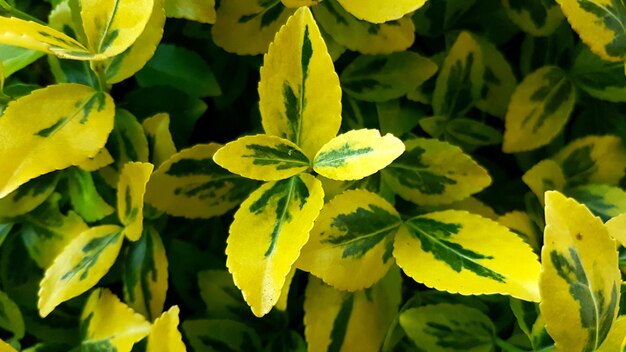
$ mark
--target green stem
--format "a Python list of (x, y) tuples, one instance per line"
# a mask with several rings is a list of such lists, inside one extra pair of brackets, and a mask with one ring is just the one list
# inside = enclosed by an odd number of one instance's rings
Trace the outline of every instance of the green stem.
[(95, 73), (98, 80), (99, 91), (100, 90), (104, 92), (109, 92), (110, 88), (106, 81), (105, 66), (104, 66), (102, 61), (92, 61), (91, 60), (90, 65), (91, 70)]
[(497, 337), (495, 337), (494, 341), (496, 345), (500, 347), (502, 351), (507, 352), (529, 352), (516, 346), (508, 342)]

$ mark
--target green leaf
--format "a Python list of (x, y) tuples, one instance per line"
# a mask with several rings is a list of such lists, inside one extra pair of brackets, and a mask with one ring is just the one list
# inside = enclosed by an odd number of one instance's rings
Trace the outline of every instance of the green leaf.
[(0, 61), (3, 66), (4, 76), (9, 77), (14, 73), (31, 64), (44, 55), (44, 53), (9, 45), (0, 44)]
[(0, 291), (0, 326), (3, 330), (10, 331), (16, 339), (21, 340), (25, 334), (25, 326), (23, 317), (19, 307), (4, 291)]
[(564, 17), (557, 3), (553, 0), (504, 0), (503, 5), (509, 18), (524, 31), (535, 36), (547, 36), (553, 33), (559, 26), (562, 22)]
[(98, 191), (94, 182), (92, 174), (77, 168), (71, 168), (68, 172), (68, 189), (71, 203), (75, 211), (87, 222), (93, 222), (101, 220), (107, 216), (114, 213), (115, 209), (108, 204), (101, 196)]
[(53, 173), (36, 178), (21, 186), (10, 194), (0, 200), (0, 218), (6, 219), (11, 218), (28, 213), (46, 201), (54, 191), (57, 185), (59, 178), (58, 174)]
[(506, 121), (503, 148), (504, 153), (512, 153), (532, 150), (548, 144), (559, 134), (569, 119), (576, 101), (575, 87), (569, 79), (565, 71), (555, 66), (544, 66), (525, 77), (514, 92), (505, 118)]
[(593, 214), (601, 218), (603, 222), (626, 212), (626, 192), (619, 187), (604, 185), (583, 185), (568, 190), (566, 194), (575, 199), (580, 203), (585, 205)]
[(436, 64), (429, 59), (411, 51), (406, 51), (384, 56), (359, 56), (344, 69), (340, 78), (342, 87), (346, 93), (358, 99), (373, 102), (382, 102), (401, 97), (414, 90), (435, 74), (438, 68)]
[(250, 327), (241, 322), (233, 320), (217, 319), (205, 319), (203, 320), (187, 320), (182, 324), (183, 330), (189, 341), (191, 346), (194, 350), (199, 352), (222, 351), (257, 351), (261, 350), (260, 336)]
[(238, 320), (246, 316), (251, 316), (248, 308), (241, 293), (234, 284), (231, 274), (225, 270), (208, 270), (198, 273), (198, 285), (202, 299), (206, 306), (206, 312), (208, 317), (214, 319), (225, 319)]
[(502, 142), (502, 133), (498, 130), (484, 123), (470, 119), (464, 118), (456, 118), (451, 120), (446, 124), (445, 129), (446, 136), (449, 141), (454, 144), (458, 144), (461, 146), (484, 146), (498, 144)]
[(407, 334), (420, 349), (436, 352), (467, 350), (477, 352), (481, 351), (486, 352), (493, 351), (494, 347), (495, 327), (491, 320), (481, 310), (458, 304), (437, 304), (413, 308), (403, 311), (399, 318), (400, 324)]
[(480, 166), (459, 148), (450, 144), (433, 139), (416, 138), (405, 141), (406, 150), (404, 154), (382, 171), (383, 178), (388, 186), (401, 197), (405, 199), (420, 205), (435, 205), (451, 203), (465, 198), (484, 189), (491, 183), (491, 178), (485, 169)]
[(342, 290), (354, 291), (370, 287), (385, 275), (393, 263), (392, 254), (394, 235), (401, 225), (400, 216), (390, 204), (378, 195), (365, 190), (350, 190), (335, 197), (328, 203), (322, 209), (311, 232), (309, 240), (303, 249), (297, 263), (298, 268), (309, 272), (335, 288)]
[(585, 46), (580, 45), (571, 70), (572, 79), (575, 84), (584, 91), (595, 98), (613, 102), (626, 102), (626, 77), (624, 74), (624, 65), (622, 61), (614, 62), (604, 61), (593, 53)]
[(170, 130), (170, 116), (166, 113), (160, 113), (146, 119), (142, 123), (147, 140), (150, 152), (150, 161), (157, 167), (159, 166), (177, 152)]
[(140, 86), (145, 87), (163, 85), (179, 89), (191, 96), (198, 97), (218, 96), (221, 95), (221, 90), (210, 67), (202, 57), (195, 52), (184, 48), (168, 44), (160, 44), (156, 50), (154, 55), (143, 68), (143, 69), (136, 74), (136, 78)]

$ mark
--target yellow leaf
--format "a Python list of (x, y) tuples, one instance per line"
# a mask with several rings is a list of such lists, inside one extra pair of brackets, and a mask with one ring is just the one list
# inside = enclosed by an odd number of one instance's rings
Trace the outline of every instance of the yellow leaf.
[(513, 232), (520, 236), (525, 241), (539, 254), (540, 244), (542, 241), (542, 236), (537, 227), (531, 219), (525, 212), (519, 211), (511, 211), (500, 216), (497, 220), (499, 223), (509, 228)]
[(216, 20), (215, 0), (165, 0), (165, 10), (168, 17), (177, 18), (181, 18), (203, 23), (214, 24)]
[(81, 315), (81, 331), (82, 335), (81, 350), (102, 351), (130, 352), (134, 344), (142, 339), (149, 334), (151, 327), (150, 323), (146, 321), (144, 317), (134, 311), (122, 302), (112, 293), (107, 289), (97, 289), (90, 295)]
[(94, 156), (103, 148), (113, 127), (114, 108), (112, 99), (108, 94), (96, 91), (89, 87), (77, 84), (59, 84), (35, 91), (10, 103), (0, 120), (0, 195), (1, 199), (29, 180), (52, 171), (66, 168), (81, 163)]
[(0, 43), (45, 52), (63, 58), (79, 60), (90, 60), (96, 58), (86, 47), (74, 39), (50, 27), (30, 21), (19, 19), (15, 17), (0, 17)]
[(393, 263), (392, 254), (394, 236), (402, 223), (400, 216), (392, 205), (376, 194), (365, 190), (351, 190), (335, 197), (323, 207), (310, 234), (310, 239), (302, 250), (297, 266), (301, 269), (321, 278), (324, 282), (340, 290), (354, 291), (370, 287), (384, 277)]
[(17, 352), (13, 347), (1, 339), (0, 340), (0, 352)]
[(103, 58), (114, 56), (122, 53), (133, 44), (142, 33), (151, 16), (154, 2), (154, 0), (81, 0), (81, 17), (89, 48), (93, 54), (99, 54)]
[(325, 177), (336, 180), (357, 180), (369, 176), (386, 167), (404, 152), (405, 147), (402, 141), (391, 134), (381, 136), (379, 130), (360, 129), (362, 130), (353, 130), (338, 136), (323, 145), (316, 155), (313, 163), (315, 171)]
[(565, 176), (559, 164), (550, 158), (537, 163), (522, 176), (523, 183), (524, 182), (538, 198), (542, 205), (544, 204), (544, 193), (549, 190), (556, 190), (561, 191), (565, 188), (566, 182)]
[(115, 261), (123, 243), (123, 238), (121, 234), (122, 228), (114, 225), (102, 225), (84, 231), (69, 243), (57, 257), (52, 264), (46, 271), (43, 279), (40, 284), (38, 307), (41, 316), (46, 317), (58, 305), (85, 292), (94, 286), (108, 271)]
[(355, 292), (346, 292), (337, 290), (325, 284), (320, 280), (311, 276), (308, 283), (305, 294), (304, 311), (305, 336), (309, 352), (336, 351), (349, 352), (353, 351), (366, 352), (375, 352), (379, 351), (388, 330), (397, 314), (398, 308), (401, 302), (401, 288), (402, 280), (398, 270), (394, 268), (378, 283), (369, 289)]
[(399, 19), (410, 12), (417, 10), (425, 4), (427, 0), (397, 0), (390, 2), (383, 0), (338, 0), (344, 9), (359, 19), (374, 23), (381, 23)]
[(613, 218), (606, 222), (606, 226), (608, 230), (611, 237), (618, 241), (621, 245), (626, 247), (626, 212)]
[(465, 295), (486, 294), (507, 294), (519, 299), (539, 302), (538, 282), (540, 271), (540, 265), (530, 246), (518, 236), (496, 222), (462, 211), (448, 210), (419, 216), (408, 220), (396, 236), (393, 254), (398, 265), (408, 275), (416, 281), (436, 289)]
[(132, 76), (140, 70), (152, 57), (158, 45), (162, 38), (165, 21), (165, 11), (163, 7), (163, 0), (153, 0), (153, 5), (150, 17), (141, 34), (131, 46), (119, 55), (109, 59), (106, 64), (105, 71), (106, 81), (111, 84), (120, 82)]
[(579, 35), (583, 42), (588, 45), (595, 54), (609, 61), (623, 61), (626, 56), (624, 49), (625, 41), (624, 21), (623, 14), (626, 10), (626, 6), (623, 2), (616, 0), (556, 0), (565, 15), (571, 26)]
[(623, 351), (622, 346), (623, 342), (626, 341), (626, 316), (622, 315), (617, 318), (614, 323), (610, 331), (605, 340), (596, 352), (608, 352)]
[(158, 167), (164, 162), (177, 152), (177, 150), (170, 132), (170, 116), (166, 113), (159, 113), (143, 121), (143, 125), (144, 131), (151, 147), (150, 153), (151, 157), (151, 162)]
[(498, 214), (491, 207), (474, 197), (469, 197), (459, 201), (455, 202), (447, 205), (436, 207), (436, 210), (445, 210), (449, 209), (460, 210), (464, 210), (477, 215), (493, 220), (498, 220)]
[(233, 275), (234, 282), (241, 290), (246, 301), (250, 306), (254, 314), (259, 317), (267, 314), (278, 301), (285, 279), (299, 255), (301, 249), (309, 238), (309, 233), (323, 205), (324, 194), (320, 181), (307, 174), (302, 174), (289, 179), (267, 183), (251, 194), (241, 205), (230, 228), (226, 251), (228, 269)]
[(317, 6), (312, 9), (316, 19), (324, 30), (339, 44), (351, 50), (359, 52), (363, 54), (389, 54), (406, 50), (413, 44), (415, 37), (415, 27), (410, 17), (407, 16), (398, 20), (380, 24), (376, 24), (360, 20), (356, 18), (348, 12), (335, 0), (324, 0)]
[(267, 54), (260, 72), (259, 94), (262, 123), (266, 133), (290, 140), (300, 147), (311, 160), (322, 146), (336, 135), (341, 124), (341, 87), (331, 59), (317, 25), (309, 9), (301, 7), (279, 31)]
[(491, 178), (486, 170), (475, 162), (470, 156), (466, 154), (458, 147), (435, 139), (413, 138), (405, 141), (406, 150), (400, 157), (381, 172), (385, 181), (393, 191), (403, 198), (420, 205), (434, 205), (447, 204), (461, 200), (484, 189), (491, 183)]
[(215, 44), (229, 52), (241, 55), (256, 55), (265, 53), (278, 30), (296, 10), (287, 9), (278, 1), (238, 0), (230, 0), (221, 2), (216, 14), (216, 21), (212, 28), (212, 37)]
[(546, 329), (554, 340), (558, 349), (564, 351), (595, 351), (606, 338), (617, 315), (621, 277), (618, 267), (618, 257), (615, 244), (601, 220), (595, 216), (584, 206), (556, 191), (548, 191), (545, 196), (545, 210), (546, 226), (544, 232), (544, 246), (542, 250), (542, 261), (543, 265), (540, 283), (541, 300), (540, 309), (546, 323)]
[(285, 284), (283, 286), (279, 299), (275, 305), (276, 309), (282, 311), (286, 311), (288, 302), (288, 298), (291, 285), (296, 272), (296, 266), (292, 266), (292, 267), (285, 280)]
[(284, 6), (291, 8), (297, 8), (305, 6), (312, 6), (317, 4), (322, 0), (281, 0)]
[(154, 167), (151, 163), (132, 162), (125, 164), (120, 175), (117, 191), (117, 209), (120, 222), (125, 226), (124, 234), (130, 241), (137, 241), (141, 236), (143, 229), (143, 216), (144, 196), (147, 184)]
[(171, 308), (155, 321), (149, 333), (146, 352), (186, 352), (186, 348), (182, 340), (182, 336), (178, 329), (179, 321), (179, 310), (178, 306), (173, 306)]
[(527, 75), (517, 87), (511, 98), (505, 118), (505, 131), (503, 145), (503, 152), (508, 153), (514, 153), (532, 150), (547, 144), (559, 134), (570, 117), (576, 101), (576, 92), (574, 86), (567, 76), (566, 72), (555, 66), (545, 66)]
[(285, 179), (298, 174), (306, 170), (310, 167), (310, 161), (300, 148), (295, 144), (288, 140), (273, 136), (267, 135), (256, 135), (243, 137), (227, 144), (216, 152), (213, 159), (216, 163), (231, 172), (247, 178), (266, 181), (272, 181)]
[(78, 167), (85, 171), (91, 172), (96, 171), (100, 169), (113, 163), (114, 162), (113, 158), (106, 148), (102, 148), (94, 157), (88, 159), (83, 162), (78, 164)]
[(238, 205), (246, 198), (248, 194), (258, 186), (256, 182), (242, 178), (227, 171), (215, 163), (212, 158), (214, 154), (221, 146), (217, 144), (198, 144), (191, 148), (180, 151), (162, 164), (151, 177), (146, 189), (145, 202), (160, 210), (172, 215), (190, 218), (208, 218), (224, 214)]
[(130, 245), (126, 254), (126, 260), (124, 265), (123, 278), (124, 299), (130, 307), (151, 321), (160, 315), (163, 310), (165, 300), (168, 288), (168, 261), (163, 243), (159, 234), (153, 227), (149, 226), (144, 229), (144, 233), (138, 241)]
[(7, 219), (16, 217), (30, 212), (46, 201), (54, 191), (57, 185), (59, 179), (58, 175), (53, 174), (49, 174), (30, 181), (0, 200), (0, 219)]

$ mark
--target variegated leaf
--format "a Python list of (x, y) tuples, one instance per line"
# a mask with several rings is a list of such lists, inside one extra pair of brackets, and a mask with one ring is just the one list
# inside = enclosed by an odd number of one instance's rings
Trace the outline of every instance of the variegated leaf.
[(4, 292), (0, 290), (0, 326), (3, 330), (10, 331), (13, 335), (13, 337), (19, 340), (25, 336), (25, 325), (23, 316), (19, 306)]
[(278, 300), (287, 275), (300, 253), (301, 249), (309, 238), (309, 233), (323, 205), (324, 194), (320, 181), (307, 174), (301, 174), (285, 180), (266, 183), (251, 194), (238, 210), (231, 226), (226, 248), (227, 260), (226, 264), (233, 276), (234, 282), (241, 290), (246, 301), (250, 306), (254, 314), (260, 317), (268, 313)]
[(154, 323), (148, 336), (146, 352), (186, 352), (186, 347), (182, 340), (182, 336), (178, 329), (179, 321), (179, 310), (178, 306), (173, 306), (168, 311), (163, 313)]
[(206, 306), (206, 312), (208, 317), (214, 319), (227, 319), (238, 320), (243, 316), (250, 315), (249, 309), (244, 301), (241, 293), (234, 284), (232, 276), (227, 270), (206, 270), (198, 273), (198, 286), (200, 290), (200, 294)]
[(405, 15), (422, 7), (426, 2), (426, 0), (398, 0), (391, 4), (383, 0), (368, 0), (364, 1), (350, 0), (338, 0), (344, 9), (359, 19), (374, 23), (381, 23), (399, 19)]
[(131, 162), (126, 164), (123, 168), (121, 172), (117, 190), (117, 207), (118, 217), (121, 223), (125, 228), (123, 232), (125, 236), (132, 241), (136, 241), (140, 238), (143, 231), (143, 218), (144, 196), (147, 184), (154, 166), (149, 163)]
[(160, 113), (146, 119), (142, 123), (147, 140), (150, 152), (150, 161), (157, 167), (158, 167), (177, 152), (170, 130), (170, 116), (166, 113)]
[(40, 89), (9, 104), (0, 121), (0, 157), (3, 161), (0, 165), (0, 198), (4, 197), (29, 180), (52, 171), (65, 168), (82, 162), (98, 153), (102, 149), (113, 126), (113, 101), (109, 95), (86, 86), (77, 84), (59, 84)]
[(547, 159), (538, 163), (528, 170), (522, 177), (523, 182), (526, 184), (537, 197), (542, 205), (544, 201), (544, 193), (549, 190), (556, 190), (561, 191), (565, 188), (566, 184), (565, 176), (561, 167), (558, 163), (551, 159)]
[(392, 256), (394, 235), (402, 223), (400, 216), (391, 204), (376, 194), (365, 190), (351, 190), (337, 196), (324, 206), (311, 231), (310, 239), (303, 249), (297, 263), (298, 268), (309, 272), (335, 288), (342, 290), (354, 291), (370, 287), (385, 275), (393, 263)]
[(165, 0), (165, 9), (167, 17), (176, 18), (181, 18), (198, 22), (212, 24), (216, 23), (216, 17), (215, 0)]
[(390, 134), (381, 137), (379, 130), (362, 129), (349, 131), (334, 138), (320, 148), (315, 156), (313, 167), (316, 172), (325, 177), (336, 180), (357, 180), (369, 176), (386, 167), (404, 152), (405, 147), (401, 140)]
[(557, 3), (553, 0), (503, 0), (504, 9), (511, 20), (524, 31), (535, 36), (547, 36), (553, 33), (562, 22), (564, 17), (562, 12)]
[(90, 223), (101, 220), (107, 216), (114, 213), (115, 209), (106, 202), (99, 193), (91, 173), (85, 171), (77, 168), (70, 168), (67, 172), (68, 189), (71, 204), (73, 208), (85, 221)]
[(57, 185), (59, 178), (58, 174), (48, 174), (30, 181), (0, 200), (0, 219), (7, 219), (28, 213), (38, 207), (48, 199), (54, 191)]
[(477, 41), (482, 51), (482, 57), (485, 65), (483, 79), (484, 83), (481, 94), (481, 99), (476, 103), (476, 107), (492, 115), (499, 117), (504, 118), (511, 97), (517, 85), (517, 80), (509, 62), (493, 43), (486, 39), (479, 37), (474, 37)]
[(505, 119), (505, 130), (503, 148), (504, 153), (512, 153), (532, 150), (547, 144), (559, 134), (568, 120), (576, 102), (576, 94), (574, 86), (565, 72), (561, 68), (554, 66), (544, 66), (525, 77), (523, 81), (518, 85), (511, 99)]
[(83, 232), (75, 238), (61, 251), (52, 264), (46, 271), (43, 279), (40, 284), (38, 307), (41, 316), (46, 317), (58, 305), (89, 290), (106, 274), (115, 261), (123, 243), (122, 228), (114, 225), (104, 225), (94, 227)]
[(437, 205), (451, 203), (465, 198), (484, 189), (491, 183), (491, 178), (486, 170), (479, 165), (469, 156), (463, 153), (461, 149), (448, 143), (439, 141), (435, 139), (413, 138), (405, 142), (406, 150), (404, 154), (382, 171), (383, 177), (387, 185), (402, 198), (420, 205)]
[(300, 8), (278, 33), (267, 54), (264, 58), (264, 64), (260, 72), (261, 76), (259, 86), (260, 108), (264, 130), (268, 134), (287, 139), (293, 142), (303, 150), (305, 155), (311, 159), (322, 146), (337, 134), (341, 123), (341, 88), (330, 57), (323, 39), (309, 8)]
[(624, 351), (623, 345), (626, 340), (626, 316), (622, 315), (617, 318), (614, 322), (611, 329), (606, 337), (605, 341), (602, 344), (597, 351), (600, 352)]
[(574, 60), (572, 71), (572, 79), (576, 85), (590, 95), (596, 98), (612, 102), (626, 102), (626, 77), (624, 74), (624, 63), (620, 61), (616, 62), (604, 61), (593, 53), (585, 46), (581, 46)]
[(530, 246), (518, 236), (496, 222), (462, 211), (449, 210), (423, 215), (409, 219), (396, 236), (393, 254), (398, 265), (413, 279), (435, 289), (462, 294), (505, 294), (528, 301), (539, 301), (538, 279), (540, 271), (540, 265)]
[(544, 244), (542, 251), (543, 268), (540, 280), (541, 303), (540, 308), (546, 323), (547, 330), (556, 343), (556, 349), (570, 351), (595, 351), (606, 338), (618, 313), (619, 291), (621, 277), (618, 267), (618, 258), (614, 241), (600, 219), (596, 217), (584, 206), (556, 191), (546, 192)]
[(227, 171), (215, 163), (212, 158), (214, 154), (221, 146), (217, 144), (199, 144), (179, 152), (167, 160), (153, 173), (147, 186), (145, 202), (158, 209), (172, 215), (190, 218), (208, 218), (224, 214), (238, 205), (259, 185), (255, 181), (248, 180)]
[(497, 218), (497, 222), (507, 227), (519, 236), (532, 247), (535, 252), (539, 253), (542, 240), (542, 235), (537, 227), (527, 213), (520, 211), (512, 211), (502, 215)]
[(572, 188), (567, 190), (566, 195), (573, 198), (580, 203), (586, 206), (594, 215), (599, 217), (605, 222), (623, 213), (626, 213), (626, 192), (617, 186), (599, 185), (585, 185)]

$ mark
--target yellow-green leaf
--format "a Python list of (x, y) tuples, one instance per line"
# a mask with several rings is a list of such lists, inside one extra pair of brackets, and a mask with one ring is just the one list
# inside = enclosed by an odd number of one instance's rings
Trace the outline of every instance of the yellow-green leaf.
[(608, 135), (603, 136), (589, 136), (575, 140), (559, 151), (553, 158), (561, 166), (569, 187), (587, 184), (598, 184), (617, 185), (625, 174), (626, 168), (626, 149), (619, 137)]
[(528, 301), (539, 301), (538, 282), (540, 267), (537, 256), (521, 238), (498, 223), (464, 211), (448, 210), (414, 217), (406, 221), (404, 226), (396, 236), (393, 254), (398, 265), (413, 279), (435, 289), (467, 295), (474, 294), (505, 294)]
[(150, 149), (150, 160), (157, 168), (159, 166), (177, 152), (170, 130), (170, 116), (166, 113), (159, 113), (143, 121), (143, 126)]
[(339, 291), (325, 284), (317, 278), (310, 277), (305, 293), (304, 312), (305, 336), (308, 346), (308, 350), (312, 352), (333, 351), (343, 351), (378, 352), (388, 330), (396, 316), (398, 308), (401, 302), (401, 286), (402, 280), (398, 270), (394, 268), (380, 281), (370, 289), (354, 292)]
[(502, 2), (505, 12), (511, 20), (524, 31), (534, 36), (549, 36), (557, 29), (562, 22), (564, 17), (562, 12), (558, 5), (554, 1), (531, 0), (503, 0)]
[(28, 213), (36, 208), (46, 201), (54, 191), (57, 185), (59, 178), (57, 174), (48, 174), (30, 181), (0, 200), (0, 219), (7, 219), (16, 217)]
[(317, 6), (313, 7), (313, 12), (316, 19), (324, 29), (327, 32), (331, 35), (333, 39), (341, 45), (351, 50), (359, 52), (363, 54), (388, 54), (406, 50), (413, 44), (415, 37), (415, 27), (409, 17), (405, 17), (398, 20), (380, 24), (376, 24), (361, 20), (356, 18), (345, 10), (336, 0), (324, 0)]
[(611, 329), (605, 340), (602, 344), (597, 351), (600, 352), (611, 352), (618, 351), (623, 352), (622, 346), (624, 341), (626, 341), (626, 316), (622, 315), (617, 318), (613, 324)]
[(297, 270), (296, 266), (294, 265), (286, 276), (285, 283), (282, 288), (280, 296), (275, 306), (277, 310), (283, 311), (287, 311), (288, 298), (291, 285), (294, 277)]
[(459, 148), (448, 143), (433, 139), (413, 138), (404, 142), (406, 147), (405, 153), (381, 172), (387, 185), (402, 198), (420, 205), (433, 205), (448, 204), (465, 198), (484, 189), (491, 183), (491, 178), (486, 170), (479, 165)]
[(2, 62), (5, 79), (16, 72), (29, 65), (41, 57), (45, 55), (45, 53), (10, 45), (0, 44), (0, 61)]
[(499, 117), (504, 118), (511, 97), (517, 85), (517, 80), (509, 62), (493, 43), (481, 37), (473, 37), (477, 40), (482, 52), (482, 56), (485, 66), (483, 78), (484, 84), (480, 100), (476, 103), (476, 107), (492, 115)]
[(611, 237), (618, 241), (621, 245), (626, 247), (626, 212), (613, 218), (606, 222), (606, 226), (608, 230)]
[(230, 273), (225, 270), (206, 270), (198, 273), (198, 285), (202, 299), (205, 303), (207, 316), (214, 319), (230, 319), (237, 320), (246, 315), (250, 315), (249, 310), (241, 294), (239, 294)]
[(17, 352), (17, 350), (12, 346), (7, 343), (1, 339), (0, 340), (0, 352)]
[(426, 0), (395, 0), (392, 4), (384, 0), (366, 0), (362, 1), (354, 0), (337, 0), (343, 7), (346, 10), (359, 19), (374, 23), (381, 23), (399, 19), (405, 15), (422, 7), (426, 2)]
[(433, 93), (433, 109), (436, 115), (442, 115), (450, 117), (454, 117), (465, 114), (481, 97), (481, 93), (483, 86), (483, 78), (485, 70), (483, 53), (478, 43), (474, 37), (467, 32), (461, 32), (446, 57), (436, 81), (435, 89)]
[(96, 289), (89, 297), (81, 315), (81, 333), (82, 337), (81, 346), (81, 350), (86, 351), (105, 351), (130, 352), (134, 344), (142, 339), (149, 334), (151, 327), (150, 323), (142, 316), (120, 301), (119, 298), (112, 293), (107, 289)]
[(547, 144), (558, 135), (568, 120), (576, 102), (576, 96), (575, 87), (561, 68), (554, 66), (545, 66), (527, 75), (517, 87), (512, 96), (505, 119), (505, 130), (503, 148), (504, 153), (512, 153), (532, 150)]
[(494, 350), (495, 327), (490, 318), (478, 309), (459, 304), (451, 304), (444, 303), (413, 308), (403, 311), (399, 317), (400, 324), (407, 334), (419, 348), (431, 352), (452, 352), (456, 351), (489, 352)]
[(178, 306), (173, 306), (166, 312), (161, 315), (154, 323), (148, 336), (146, 352), (186, 352), (186, 348), (182, 340), (182, 336), (178, 329), (179, 321), (179, 310)]
[(523, 182), (526, 184), (537, 197), (543, 206), (544, 198), (544, 193), (549, 190), (556, 190), (561, 191), (565, 188), (566, 182), (565, 176), (561, 167), (558, 163), (551, 159), (547, 159), (538, 163), (528, 170), (522, 177)]
[(233, 173), (252, 179), (270, 181), (285, 179), (298, 174), (308, 169), (311, 163), (302, 150), (295, 144), (285, 139), (268, 135), (257, 135), (243, 137), (227, 144), (214, 154), (213, 160), (219, 165)]
[(624, 62), (611, 62), (603, 60), (592, 52), (585, 46), (581, 45), (580, 50), (577, 50), (577, 54), (572, 65), (571, 71), (572, 79), (578, 87), (590, 95), (596, 98), (612, 102), (626, 102), (626, 75), (624, 75)]
[(309, 238), (309, 233), (323, 205), (324, 194), (320, 181), (307, 174), (302, 174), (289, 179), (267, 183), (251, 194), (241, 205), (230, 228), (226, 251), (227, 257), (227, 266), (233, 275), (234, 282), (240, 289), (255, 315), (262, 316), (268, 313), (278, 300), (287, 275), (300, 253), (301, 249)]
[(126, 254), (126, 261), (124, 262), (123, 279), (124, 299), (132, 309), (143, 315), (151, 322), (160, 315), (163, 310), (164, 305), (168, 288), (168, 261), (163, 243), (159, 234), (153, 227), (149, 226), (144, 229), (143, 236), (135, 243), (131, 245)]
[(165, 10), (167, 17), (176, 18), (180, 18), (208, 24), (214, 24), (216, 21), (216, 17), (215, 0), (165, 0)]
[(38, 307), (41, 316), (46, 317), (58, 305), (89, 290), (106, 274), (115, 261), (123, 243), (123, 238), (121, 234), (122, 228), (114, 225), (104, 225), (94, 227), (83, 232), (71, 241), (56, 258), (53, 263), (46, 271), (43, 279), (40, 284)]
[(135, 161), (146, 162), (149, 160), (149, 144), (143, 128), (136, 117), (128, 111), (121, 109), (116, 109), (114, 128), (107, 143), (116, 164), (111, 166), (116, 171), (120, 171), (126, 163)]
[(284, 6), (292, 8), (298, 8), (304, 6), (312, 6), (317, 4), (322, 0), (281, 0)]
[(393, 263), (392, 256), (394, 235), (402, 223), (400, 216), (391, 204), (376, 194), (365, 190), (351, 190), (337, 196), (324, 206), (311, 232), (309, 240), (303, 249), (297, 263), (298, 268), (311, 273), (330, 285), (341, 290), (354, 291), (370, 287), (385, 275)]
[(111, 57), (122, 53), (133, 44), (142, 33), (151, 16), (154, 3), (154, 0), (81, 0), (81, 17), (89, 48), (93, 54), (100, 54), (104, 57)]
[(557, 349), (565, 351), (595, 351), (602, 343), (608, 334), (617, 315), (621, 277), (618, 267), (618, 257), (614, 241), (600, 219), (596, 217), (584, 206), (556, 191), (550, 191), (545, 194), (545, 208), (546, 226), (544, 232), (544, 246), (542, 250), (542, 260), (543, 266), (540, 281), (541, 302), (540, 308), (546, 323), (546, 329), (555, 342)]
[(15, 17), (0, 17), (0, 43), (44, 52), (52, 54), (62, 58), (81, 60), (90, 60), (95, 58), (86, 47), (74, 39), (52, 28), (35, 22), (23, 20)]
[(94, 157), (88, 159), (83, 162), (78, 164), (77, 166), (84, 171), (91, 172), (96, 171), (113, 163), (114, 162), (113, 158), (106, 148), (102, 148)]
[(73, 208), (85, 221), (90, 222), (98, 221), (115, 212), (115, 208), (111, 207), (101, 196), (95, 184), (92, 174), (77, 168), (70, 168), (66, 173), (70, 201)]
[(106, 81), (111, 84), (120, 82), (132, 76), (136, 73), (150, 60), (162, 38), (165, 21), (166, 20), (163, 0), (153, 0), (153, 5), (150, 17), (141, 34), (131, 46), (119, 55), (109, 59), (106, 64), (105, 71)]
[(221, 215), (239, 205), (258, 184), (231, 173), (216, 164), (212, 158), (214, 154), (221, 146), (217, 144), (199, 144), (179, 152), (166, 161), (153, 173), (147, 186), (145, 202), (160, 210), (172, 215), (190, 218), (208, 218)]
[[(183, 329), (188, 340), (194, 351), (205, 351), (209, 352), (220, 351), (262, 351), (260, 340), (255, 330), (240, 321), (242, 317), (238, 316), (237, 320), (213, 319), (189, 320), (183, 322)], [(214, 348), (219, 345), (219, 349)]]
[(19, 340), (23, 338), (25, 334), (25, 326), (23, 317), (19, 307), (4, 291), (0, 291), (0, 328), (11, 332), (15, 338)]
[(626, 56), (626, 52), (624, 48), (626, 44), (626, 39), (625, 20), (623, 15), (626, 10), (626, 4), (619, 0), (556, 0), (565, 15), (571, 26), (579, 35), (583, 42), (588, 45), (595, 54), (609, 61), (623, 61)]
[(273, 40), (276, 33), (295, 10), (285, 8), (279, 1), (236, 0), (220, 2), (216, 15), (216, 21), (212, 28), (212, 37), (215, 44), (229, 52), (241, 55), (256, 55), (265, 53), (268, 49), (269, 44)]
[(154, 167), (151, 163), (130, 162), (126, 164), (121, 172), (117, 192), (117, 210), (120, 221), (125, 227), (124, 234), (130, 241), (137, 241), (141, 236), (143, 229), (143, 214), (144, 196), (147, 184)]
[(617, 186), (601, 185), (584, 185), (568, 189), (566, 195), (573, 198), (580, 203), (585, 205), (593, 214), (599, 217), (604, 222), (623, 213), (626, 213), (626, 191)]
[(301, 8), (290, 18), (285, 26), (281, 28), (264, 59), (259, 86), (260, 106), (263, 127), (266, 133), (290, 140), (300, 147), (310, 159), (322, 146), (337, 134), (341, 123), (341, 88), (325, 43), (309, 9)]
[(108, 94), (96, 91), (89, 87), (77, 84), (59, 84), (35, 91), (10, 103), (0, 120), (0, 197), (1, 199), (29, 180), (52, 171), (78, 164), (95, 155), (103, 148), (113, 127), (114, 108), (112, 99)]
[(369, 176), (386, 167), (404, 152), (405, 147), (401, 140), (390, 134), (381, 137), (379, 130), (361, 129), (363, 130), (353, 130), (335, 137), (323, 146), (316, 155), (313, 163), (315, 171), (325, 177), (336, 180), (357, 180)]
[(527, 213), (520, 211), (512, 211), (507, 213), (506, 213), (497, 218), (497, 221), (501, 224), (509, 228), (513, 232), (520, 236), (525, 241), (539, 254), (540, 244), (542, 240), (542, 235), (537, 227)]

